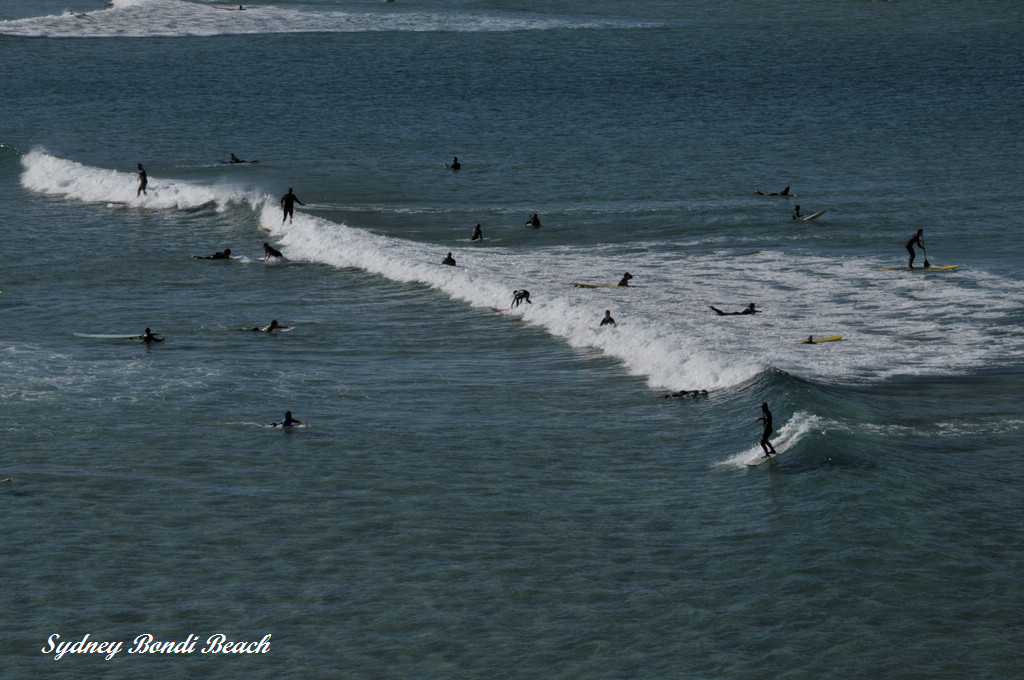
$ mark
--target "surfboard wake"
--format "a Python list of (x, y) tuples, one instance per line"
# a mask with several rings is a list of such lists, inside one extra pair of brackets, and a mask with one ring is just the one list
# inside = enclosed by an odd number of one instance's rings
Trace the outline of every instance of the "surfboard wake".
[(796, 413), (783, 425), (776, 432), (771, 441), (777, 453), (766, 459), (759, 443), (716, 464), (718, 466), (744, 467), (755, 466), (773, 459), (791, 449), (806, 435), (820, 424), (820, 417), (800, 411)]

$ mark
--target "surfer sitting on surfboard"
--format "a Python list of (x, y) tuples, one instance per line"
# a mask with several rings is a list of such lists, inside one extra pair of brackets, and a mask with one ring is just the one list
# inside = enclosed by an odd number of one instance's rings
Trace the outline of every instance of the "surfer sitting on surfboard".
[(751, 303), (744, 310), (737, 312), (725, 312), (713, 306), (709, 306), (717, 315), (750, 315), (763, 312), (762, 311), (755, 309), (755, 303)]
[[(915, 244), (924, 251), (925, 247), (923, 241), (923, 229), (918, 229), (917, 231), (906, 244), (906, 248), (909, 253), (909, 262), (908, 266), (911, 270), (914, 268), (913, 263), (915, 259), (916, 255), (914, 248)], [(925, 265), (927, 268), (928, 264), (926, 261)]]
[(518, 307), (521, 303), (525, 301), (527, 303), (532, 304), (529, 291), (525, 290), (515, 290), (513, 296), (513, 300), (511, 304), (512, 308)]
[(148, 326), (141, 337), (141, 340), (146, 343), (155, 342), (161, 342), (165, 339), (162, 336), (156, 335), (152, 333), (150, 328)]
[(761, 405), (763, 415), (755, 420), (757, 421), (764, 421), (764, 426), (761, 437), (760, 444), (765, 453), (765, 457), (769, 457), (771, 454), (776, 452), (772, 444), (768, 441), (770, 436), (773, 432), (773, 424), (772, 415), (766, 402)]
[(627, 287), (629, 281), (633, 278), (630, 273), (626, 272), (618, 284), (619, 287)]
[(290, 427), (296, 425), (303, 425), (307, 424), (307, 421), (296, 419), (293, 418), (290, 410), (285, 412), (284, 420), (280, 423), (272, 423), (271, 427)]
[(541, 228), (541, 223), (539, 217), (537, 213), (533, 213), (528, 219), (525, 225), (532, 228)]

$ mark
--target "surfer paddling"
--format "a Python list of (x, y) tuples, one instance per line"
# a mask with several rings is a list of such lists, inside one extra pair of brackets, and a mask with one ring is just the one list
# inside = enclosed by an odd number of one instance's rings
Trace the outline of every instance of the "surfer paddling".
[(193, 256), (194, 259), (221, 260), (222, 259), (226, 260), (230, 259), (231, 255), (231, 249), (226, 249), (223, 251), (217, 252), (210, 256)]
[(713, 306), (708, 306), (718, 315), (750, 315), (763, 312), (755, 308), (755, 303), (751, 303), (744, 310), (737, 312), (725, 312)]
[[(914, 246), (920, 247), (926, 253), (923, 241), (923, 229), (918, 229), (917, 232), (908, 241), (905, 246), (909, 254), (909, 259), (908, 268), (913, 269), (914, 267), (913, 263), (916, 256)], [(926, 259), (925, 263), (925, 267), (930, 266)]]
[(782, 191), (773, 193), (766, 194), (758, 190), (754, 192), (757, 195), (761, 195), (785, 197), (791, 196), (790, 191), (790, 187), (786, 186)]
[(764, 425), (760, 441), (760, 444), (765, 453), (765, 457), (769, 457), (772, 454), (776, 453), (774, 446), (769, 442), (769, 438), (773, 432), (773, 424), (772, 415), (769, 409), (767, 402), (761, 404), (762, 416), (756, 419), (756, 422), (764, 421)]

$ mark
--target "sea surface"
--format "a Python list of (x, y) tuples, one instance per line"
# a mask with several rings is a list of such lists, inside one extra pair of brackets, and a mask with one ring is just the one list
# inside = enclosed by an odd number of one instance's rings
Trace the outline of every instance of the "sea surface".
[[(254, 3), (241, 11), (185, 0), (5, 0), (0, 5), (0, 518), (0, 678), (546, 679), (1024, 679), (1024, 115), (1024, 5), (1017, 0), (631, 1), (367, 0)], [(772, 409), (778, 457), (758, 466), (761, 403)], [(916, 262), (957, 269), (907, 272), (906, 241), (920, 228), (925, 240)], [(74, 335), (139, 334), (149, 326), (163, 343)], [(281, 198), (291, 186), (299, 200), (292, 221), (282, 222)], [(753, 302), (760, 314), (717, 316), (708, 306), (737, 312)], [(95, 652), (100, 641), (124, 645), (110, 658)], [(137, 164), (148, 172), (147, 193), (138, 196)], [(210, 652), (218, 633), (236, 654)], [(806, 345), (800, 340), (840, 334), (842, 341)], [(286, 410), (307, 424), (278, 428)], [(525, 289), (531, 301), (512, 308), (513, 291)], [(277, 319), (289, 332), (253, 332)], [(232, 260), (193, 259), (229, 248)], [(265, 262), (264, 241), (285, 255)]]

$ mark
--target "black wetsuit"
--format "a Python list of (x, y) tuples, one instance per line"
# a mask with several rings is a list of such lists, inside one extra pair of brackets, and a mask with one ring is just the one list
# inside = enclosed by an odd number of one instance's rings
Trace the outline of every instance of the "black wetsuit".
[(289, 188), (289, 192), (282, 197), (281, 202), (283, 206), (283, 222), (288, 219), (293, 217), (294, 207), (294, 203), (297, 202), (301, 205), (304, 205), (292, 192)]
[(905, 244), (909, 254), (909, 262), (908, 266), (912, 268), (916, 255), (914, 248), (915, 244), (923, 249), (924, 247), (922, 240), (923, 234), (919, 233), (915, 233), (913, 237)]

